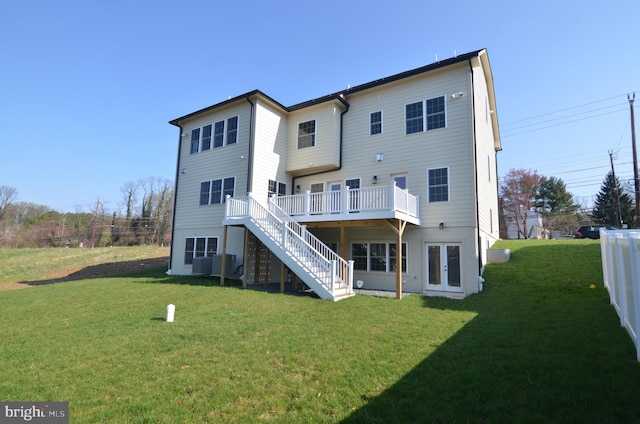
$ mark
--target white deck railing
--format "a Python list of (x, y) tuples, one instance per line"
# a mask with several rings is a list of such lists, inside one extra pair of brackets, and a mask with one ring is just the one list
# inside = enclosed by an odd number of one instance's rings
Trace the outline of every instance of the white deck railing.
[(600, 238), (604, 285), (608, 289), (611, 303), (620, 317), (620, 323), (629, 333), (636, 347), (637, 358), (640, 362), (640, 340), (638, 332), (640, 331), (640, 232), (636, 230), (610, 230), (600, 229)]
[(353, 293), (353, 261), (347, 261), (339, 256), (306, 229), (289, 216), (271, 200), (267, 209), (250, 195), (226, 199), (225, 220), (232, 220), (250, 219), (269, 239), (274, 245), (289, 253), (292, 260), (298, 264), (326, 290), (334, 296), (336, 281), (341, 281), (346, 285), (348, 293)]
[(333, 191), (314, 193), (308, 192), (301, 194), (275, 197), (276, 204), (290, 216), (301, 216), (320, 215), (343, 214), (357, 212), (392, 211), (398, 211), (419, 219), (419, 198), (398, 187), (394, 184), (390, 186), (380, 186), (355, 189), (347, 189), (339, 191)]

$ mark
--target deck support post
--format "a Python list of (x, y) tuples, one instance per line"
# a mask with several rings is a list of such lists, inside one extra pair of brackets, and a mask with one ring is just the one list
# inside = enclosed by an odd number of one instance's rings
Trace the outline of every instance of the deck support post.
[(400, 300), (402, 297), (402, 256), (403, 252), (402, 245), (402, 239), (403, 233), (406, 227), (407, 222), (399, 219), (394, 224), (392, 220), (387, 221), (390, 226), (396, 233), (396, 298)]
[(226, 258), (227, 238), (228, 226), (224, 224), (223, 232), (222, 255), (221, 269), (220, 284), (222, 286), (224, 286), (225, 279), (226, 265)]

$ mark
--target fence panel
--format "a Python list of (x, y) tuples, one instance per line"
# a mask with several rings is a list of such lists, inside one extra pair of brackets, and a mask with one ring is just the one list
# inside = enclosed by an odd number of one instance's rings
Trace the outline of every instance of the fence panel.
[(636, 230), (610, 230), (600, 229), (600, 237), (604, 284), (610, 294), (610, 300), (620, 319), (620, 323), (628, 332), (636, 346), (637, 360), (640, 361), (640, 340), (638, 333), (640, 326), (640, 233)]

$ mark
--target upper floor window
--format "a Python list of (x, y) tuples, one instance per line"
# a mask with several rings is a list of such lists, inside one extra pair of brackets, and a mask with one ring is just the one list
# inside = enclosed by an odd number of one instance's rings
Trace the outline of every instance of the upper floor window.
[(316, 120), (312, 120), (308, 121), (299, 123), (298, 132), (298, 149), (306, 148), (315, 146), (316, 138)]
[(406, 120), (406, 135), (410, 134), (423, 131), (423, 102), (416, 102), (405, 106)]
[(224, 121), (219, 121), (215, 123), (214, 130), (214, 134), (213, 138), (214, 142), (213, 144), (214, 148), (217, 147), (221, 147), (223, 146), (224, 136)]
[(382, 133), (382, 111), (377, 111), (379, 112), (374, 112), (370, 114), (370, 135), (373, 135)]
[(445, 100), (444, 96), (426, 100), (427, 122), (427, 130), (430, 130), (445, 127)]
[(196, 153), (214, 148), (220, 147), (231, 144), (236, 144), (238, 139), (238, 115), (224, 120), (218, 121), (213, 124), (209, 124), (202, 127), (193, 129), (191, 133), (191, 145), (190, 149), (191, 153)]
[(238, 120), (238, 116), (230, 118), (227, 121), (227, 139), (226, 144), (234, 144), (237, 142)]
[(444, 168), (428, 169), (428, 202), (440, 202), (449, 200), (449, 183), (448, 168)]
[(199, 205), (218, 204), (224, 203), (227, 195), (233, 197), (235, 188), (235, 177), (225, 178), (202, 182), (200, 190), (200, 198)]
[(200, 128), (197, 128), (192, 130), (191, 135), (191, 147), (190, 152), (192, 153), (196, 153), (199, 151), (200, 135)]
[(268, 183), (268, 196), (270, 197), (274, 194), (279, 195), (277, 196), (282, 196), (286, 195), (286, 184), (284, 183), (278, 182), (274, 180), (269, 180)]
[(415, 103), (405, 105), (406, 135), (427, 130), (431, 130), (446, 127), (446, 113), (445, 96), (438, 97)]
[(202, 151), (211, 149), (211, 144), (212, 124), (211, 126), (210, 124), (203, 127), (202, 142)]

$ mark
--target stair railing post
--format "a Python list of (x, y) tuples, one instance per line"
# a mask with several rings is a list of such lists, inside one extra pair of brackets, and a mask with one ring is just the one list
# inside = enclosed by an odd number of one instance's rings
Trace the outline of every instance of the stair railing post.
[(334, 289), (336, 277), (336, 271), (337, 267), (336, 260), (332, 260), (331, 263), (331, 271), (330, 275), (331, 275), (330, 285), (330, 289), (332, 296), (334, 293)]
[(287, 231), (288, 230), (287, 223), (283, 221), (281, 221), (282, 223), (282, 248), (285, 249), (286, 249)]
[(251, 201), (252, 197), (251, 196), (251, 192), (248, 192), (247, 195), (247, 217), (251, 217), (252, 216), (251, 211)]
[(342, 212), (344, 213), (348, 213), (350, 209), (350, 204), (349, 193), (350, 187), (348, 186), (346, 186), (344, 199), (343, 204), (343, 208)]
[(310, 191), (307, 190), (304, 195), (303, 204), (304, 215), (307, 216), (311, 215), (310, 214), (310, 209), (311, 205), (310, 198)]
[(348, 293), (352, 293), (353, 291), (353, 278), (354, 260), (349, 260), (348, 263), (348, 274), (347, 279)]

